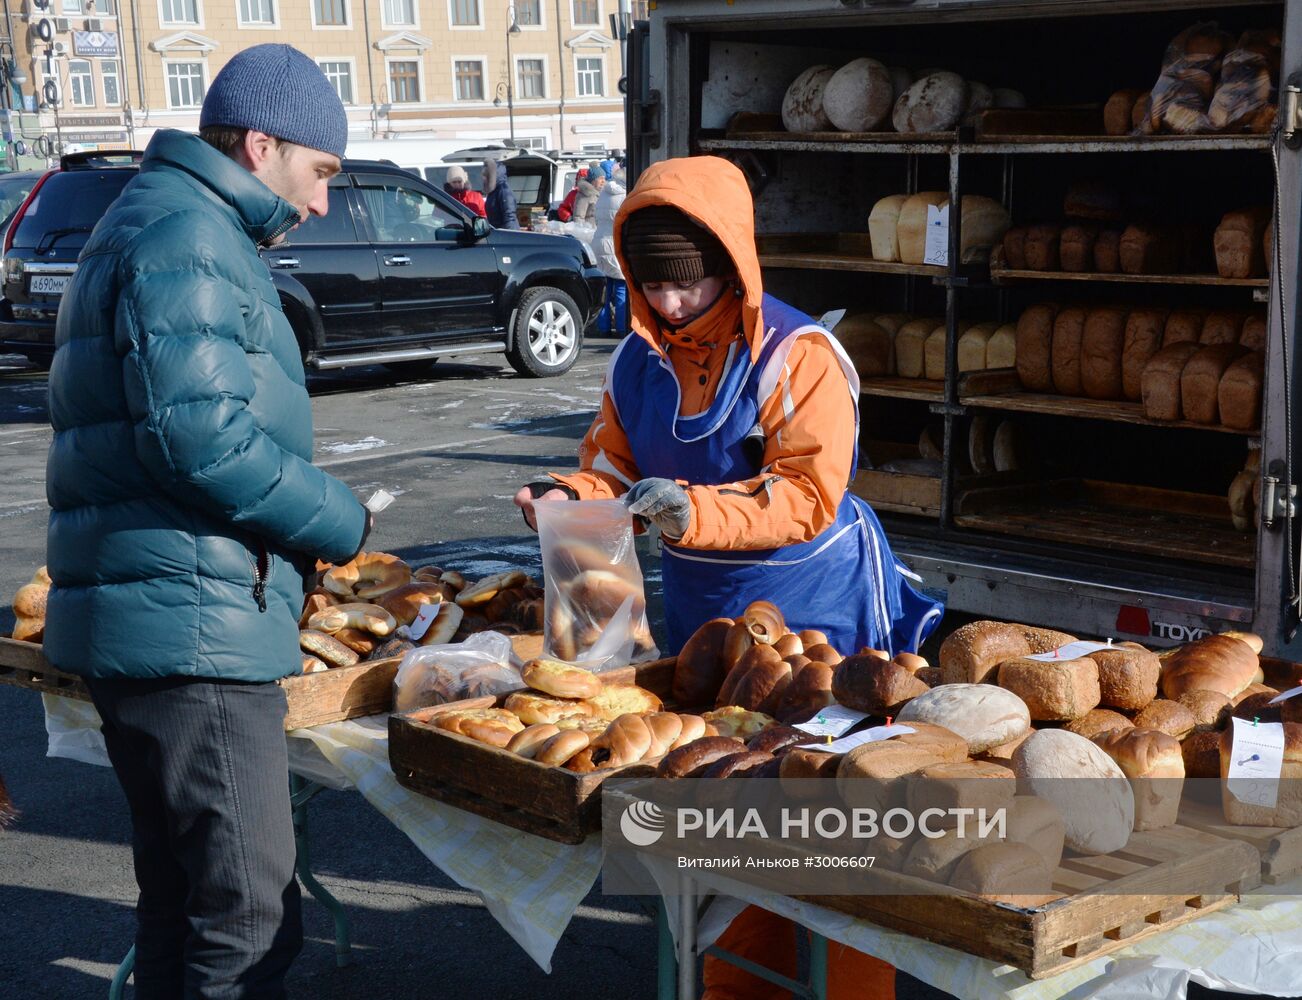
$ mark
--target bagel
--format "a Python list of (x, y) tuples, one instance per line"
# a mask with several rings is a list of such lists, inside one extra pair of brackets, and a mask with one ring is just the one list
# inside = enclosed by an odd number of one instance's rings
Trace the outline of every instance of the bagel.
[(309, 619), (308, 628), (331, 633), (335, 633), (346, 628), (369, 632), (382, 637), (391, 633), (397, 626), (395, 619), (388, 611), (378, 605), (367, 603), (345, 603), (314, 613)]
[(328, 570), (323, 577), (323, 585), (326, 590), (344, 597), (355, 597), (367, 600), (379, 597), (411, 581), (411, 568), (396, 556), (381, 552), (361, 553), (349, 562)]
[(336, 596), (322, 589), (317, 589), (308, 594), (305, 598), (302, 613), (299, 620), (300, 629), (308, 629), (308, 623), (312, 615), (342, 603)]
[(537, 724), (530, 726), (514, 736), (506, 747), (508, 751), (529, 759), (534, 759), (544, 743), (552, 737), (559, 734), (560, 730), (554, 724)]
[(618, 575), (631, 579), (636, 579), (635, 568), (623, 562), (613, 562), (608, 552), (598, 546), (585, 542), (571, 540), (556, 544), (552, 550), (555, 569), (555, 578), (568, 579), (593, 570), (614, 572)]
[(465, 618), (464, 610), (453, 602), (440, 602), (436, 616), (419, 641), (418, 645), (425, 646), (446, 644), (453, 641)]
[(453, 588), (458, 593), (466, 588), (467, 581), (463, 574), (454, 570), (450, 570), (442, 573), (439, 579)]
[(629, 580), (610, 570), (590, 570), (579, 574), (568, 584), (568, 597), (574, 605), (591, 618), (604, 621), (615, 615), (627, 600), (632, 599), (632, 613), (634, 620), (639, 619), (645, 612), (645, 598), (640, 584)]
[(401, 586), (387, 593), (375, 603), (393, 616), (398, 625), (410, 625), (424, 605), (439, 603), (447, 599), (445, 585), (437, 583), (413, 582)]
[(359, 660), (359, 654), (333, 636), (314, 630), (302, 630), (300, 634), (300, 648), (305, 652), (319, 658), (332, 666), (341, 667), (354, 666)]
[(576, 641), (573, 616), (566, 602), (557, 601), (547, 614), (546, 631), (546, 650), (552, 655), (562, 660), (571, 661), (578, 658), (578, 645)]
[(460, 591), (455, 598), (456, 603), (464, 608), (475, 607), (486, 604), (500, 591), (526, 584), (529, 580), (526, 574), (518, 570), (510, 570), (484, 578)]
[(787, 633), (784, 617), (779, 609), (769, 601), (756, 601), (748, 605), (742, 615), (736, 619), (737, 623), (745, 626), (757, 644), (773, 645)]
[(590, 698), (600, 694), (603, 686), (599, 678), (590, 671), (556, 660), (544, 658), (536, 658), (525, 664), (520, 672), (526, 684), (535, 689), (559, 698)]

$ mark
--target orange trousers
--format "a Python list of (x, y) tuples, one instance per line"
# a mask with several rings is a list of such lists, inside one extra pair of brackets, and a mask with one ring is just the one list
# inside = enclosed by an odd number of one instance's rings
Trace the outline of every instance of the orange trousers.
[[(755, 906), (748, 906), (731, 924), (715, 943), (721, 948), (794, 980), (797, 973), (797, 927), (792, 921)], [(895, 1000), (895, 968), (887, 963), (835, 942), (828, 941), (827, 1000)], [(792, 994), (781, 987), (763, 980), (722, 959), (707, 954), (704, 960), (704, 1000), (791, 1000)]]

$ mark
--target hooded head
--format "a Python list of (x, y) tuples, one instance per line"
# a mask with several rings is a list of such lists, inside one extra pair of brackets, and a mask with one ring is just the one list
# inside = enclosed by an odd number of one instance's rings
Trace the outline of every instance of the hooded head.
[[(704, 156), (664, 160), (647, 168), (625, 200), (614, 222), (615, 251), (627, 280), (632, 329), (659, 351), (663, 349), (658, 336), (659, 320), (640, 288), (641, 282), (698, 280), (710, 276), (735, 275), (741, 301), (742, 331), (755, 358), (762, 345), (763, 322), (761, 313), (762, 283), (754, 239), (754, 207), (749, 188), (742, 172), (733, 163), (718, 157)], [(641, 212), (651, 213), (644, 218), (633, 219)]]
[(453, 165), (448, 168), (445, 179), (445, 184), (450, 185), (458, 189), (465, 187), (468, 183), (468, 175), (464, 168), (459, 165)]

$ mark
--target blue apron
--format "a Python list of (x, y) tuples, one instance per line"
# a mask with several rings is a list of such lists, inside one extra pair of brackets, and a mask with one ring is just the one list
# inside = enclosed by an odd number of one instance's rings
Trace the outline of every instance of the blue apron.
[[(915, 651), (940, 621), (944, 607), (913, 589), (905, 575), (918, 579), (895, 559), (876, 515), (866, 503), (846, 491), (833, 524), (811, 541), (765, 550), (701, 550), (664, 543), (663, 577), (669, 649), (677, 650), (703, 622), (715, 617), (735, 617), (752, 601), (763, 599), (777, 603), (792, 630), (817, 629), (827, 634), (832, 645), (846, 655), (866, 646), (892, 652)], [(730, 351), (713, 403), (704, 413), (680, 417), (681, 393), (672, 365), (635, 336), (627, 337), (612, 360), (608, 386), (640, 474), (711, 486), (759, 477), (757, 435), (762, 380), (770, 363), (789, 339), (812, 331), (831, 336), (802, 313), (765, 294), (761, 309), (767, 329), (759, 359), (753, 362), (746, 344), (739, 339)]]

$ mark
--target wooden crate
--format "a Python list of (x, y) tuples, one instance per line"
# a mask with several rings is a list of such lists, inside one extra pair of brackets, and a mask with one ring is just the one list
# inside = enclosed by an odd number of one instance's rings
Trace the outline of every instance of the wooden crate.
[[(429, 720), (446, 705), (389, 716), (389, 753), (391, 766), (399, 783), (424, 795), (503, 824), (559, 843), (578, 844), (601, 828), (601, 785), (609, 778), (645, 766), (641, 763), (581, 774), (527, 759), (493, 746), (435, 728)], [(601, 675), (607, 683), (636, 683), (668, 700), (675, 660), (665, 659)]]
[(1210, 801), (1186, 795), (1181, 804), (1179, 822), (1181, 826), (1200, 831), (1220, 838), (1242, 842), (1252, 847), (1260, 861), (1260, 881), (1268, 886), (1290, 881), (1302, 873), (1302, 827), (1288, 828), (1231, 825), (1225, 819), (1220, 800)]
[(91, 697), (81, 677), (62, 672), (53, 667), (45, 658), (40, 644), (0, 637), (0, 683), (89, 702)]

